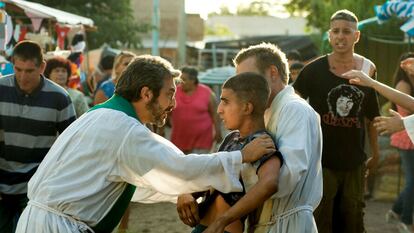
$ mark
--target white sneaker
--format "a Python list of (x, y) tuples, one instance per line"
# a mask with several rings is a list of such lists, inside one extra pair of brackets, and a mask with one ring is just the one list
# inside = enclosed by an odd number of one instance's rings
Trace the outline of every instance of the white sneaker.
[(387, 223), (395, 223), (399, 222), (400, 219), (398, 214), (393, 211), (394, 210), (389, 210), (385, 215), (385, 219)]
[(412, 230), (412, 225), (407, 225), (401, 222), (400, 221), (397, 225), (397, 229), (399, 230), (399, 233), (412, 233), (411, 228)]

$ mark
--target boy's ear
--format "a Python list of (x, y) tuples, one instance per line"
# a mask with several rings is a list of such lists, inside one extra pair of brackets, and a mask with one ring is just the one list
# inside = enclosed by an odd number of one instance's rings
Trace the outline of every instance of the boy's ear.
[(253, 113), (254, 107), (252, 103), (250, 102), (249, 102), (245, 104), (245, 107), (244, 111), (246, 115), (251, 115)]

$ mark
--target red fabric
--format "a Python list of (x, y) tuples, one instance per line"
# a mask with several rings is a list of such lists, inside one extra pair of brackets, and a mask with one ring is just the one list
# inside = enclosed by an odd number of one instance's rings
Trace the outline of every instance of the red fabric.
[(80, 83), (81, 85), (80, 77), (78, 75), (74, 75), (76, 76), (73, 76), (69, 78), (68, 87), (73, 89), (77, 89), (81, 86)]
[(24, 40), (28, 30), (27, 31), (27, 27), (23, 26), (20, 27), (20, 32), (19, 36), (18, 41), (19, 42), (23, 40)]
[(62, 27), (58, 24), (56, 24), (55, 27), (57, 34), (57, 43), (59, 48), (63, 50), (64, 48), (64, 41), (67, 35), (71, 28), (63, 26)]
[(171, 140), (176, 146), (182, 150), (203, 149), (211, 149), (213, 142), (213, 121), (208, 111), (208, 107), (211, 96), (211, 92), (210, 88), (202, 84), (198, 84), (197, 89), (190, 96), (184, 93), (181, 86), (177, 86), (176, 99), (177, 104), (171, 115), (172, 125)]
[[(395, 147), (400, 149), (407, 150), (413, 150), (414, 148), (414, 146), (408, 135), (406, 130), (402, 130), (404, 131), (397, 132), (391, 135), (391, 140), (390, 144)], [(397, 106), (397, 109), (401, 116), (405, 117), (405, 116), (409, 115), (409, 112), (403, 108), (399, 106)]]

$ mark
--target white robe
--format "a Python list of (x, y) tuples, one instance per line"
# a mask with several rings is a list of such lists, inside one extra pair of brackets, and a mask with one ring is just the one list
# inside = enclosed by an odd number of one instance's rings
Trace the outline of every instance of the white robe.
[[(267, 130), (272, 133), (276, 141), (278, 148), (283, 156), (284, 161), (279, 174), (279, 190), (268, 200), (265, 203), (266, 208), (272, 209), (272, 213), (268, 213), (262, 212), (262, 217), (266, 220), (260, 220), (259, 225), (267, 225), (254, 228), (256, 232), (287, 233), (317, 233), (316, 224), (313, 217), (313, 211), (318, 205), (322, 197), (322, 172), (321, 165), (322, 143), (322, 135), (319, 116), (307, 102), (294, 93), (293, 87), (287, 86), (275, 97), (265, 115), (265, 121)], [(248, 191), (256, 182), (257, 177), (252, 166), (244, 163), (242, 173), (243, 181)], [(263, 216), (269, 215), (269, 218)]]
[(240, 191), (242, 187), (239, 181), (242, 159), (240, 151), (215, 153), (218, 156), (204, 155), (185, 155), (169, 141), (153, 133), (138, 121), (122, 112), (110, 109), (101, 108), (85, 114), (66, 129), (53, 146), (28, 184), (28, 195), (30, 202), (20, 218), (16, 233), (44, 233), (57, 232), (61, 233), (80, 232), (90, 226), (94, 226), (107, 214), (126, 186), (126, 182), (136, 186), (137, 193), (136, 197), (143, 201), (175, 201), (178, 194), (197, 192), (208, 189), (212, 187), (223, 192)]
[(403, 120), (404, 126), (412, 142), (414, 143), (414, 114), (403, 118)]

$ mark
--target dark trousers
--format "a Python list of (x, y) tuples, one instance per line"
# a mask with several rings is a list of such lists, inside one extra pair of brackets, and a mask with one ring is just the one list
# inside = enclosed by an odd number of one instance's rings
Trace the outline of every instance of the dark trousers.
[(364, 166), (362, 166), (350, 171), (338, 171), (326, 168), (323, 168), (323, 196), (320, 204), (314, 212), (315, 219), (319, 233), (365, 233), (363, 221), (363, 209), (365, 205), (363, 196), (364, 192), (364, 176), (365, 170)]
[(11, 233), (15, 232), (18, 220), (21, 214), (26, 206), (28, 201), (27, 194), (21, 194), (13, 195), (1, 194), (0, 207), (0, 233)]
[(405, 185), (403, 191), (399, 195), (392, 208), (394, 212), (400, 215), (402, 222), (408, 225), (413, 225), (413, 220), (414, 194), (414, 150), (399, 150), (402, 165), (405, 177)]

